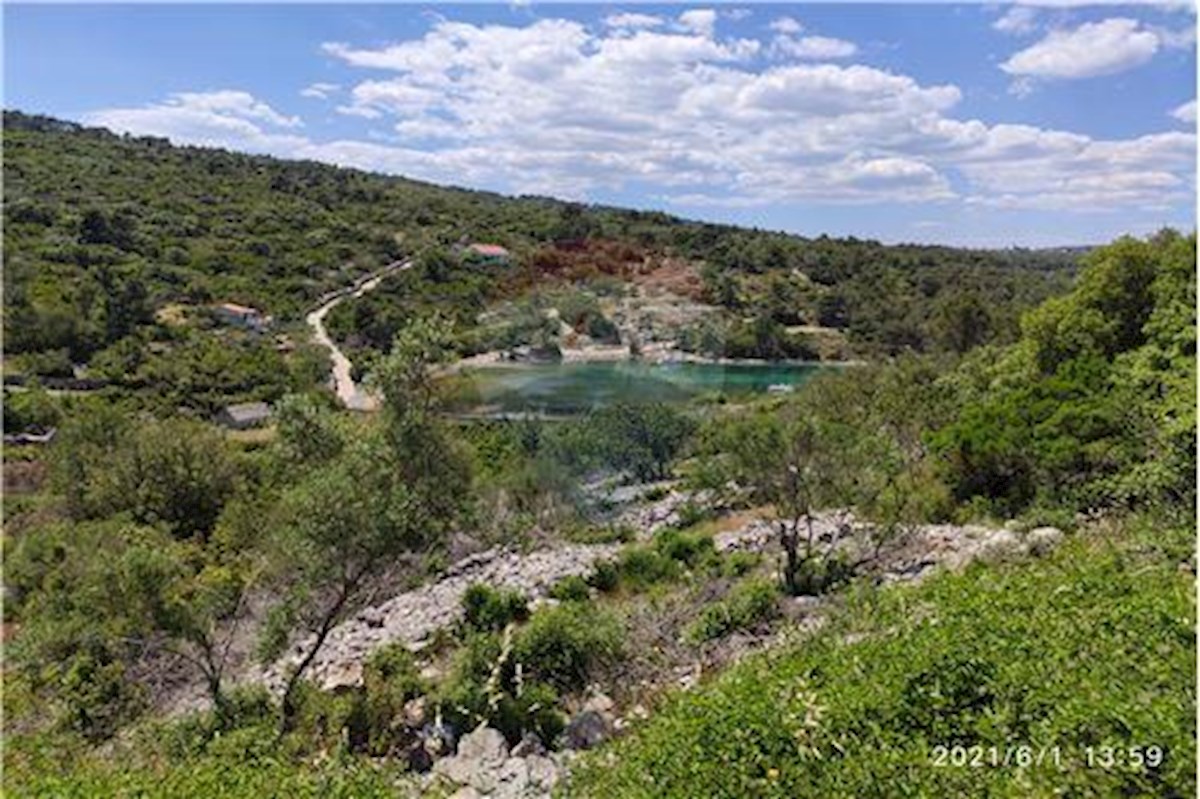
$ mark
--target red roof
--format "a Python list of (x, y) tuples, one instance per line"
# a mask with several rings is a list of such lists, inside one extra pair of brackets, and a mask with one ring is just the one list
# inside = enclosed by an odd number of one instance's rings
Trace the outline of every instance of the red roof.
[(478, 243), (470, 245), (470, 249), (474, 252), (484, 256), (505, 257), (509, 255), (509, 251), (502, 246), (493, 244), (483, 244)]

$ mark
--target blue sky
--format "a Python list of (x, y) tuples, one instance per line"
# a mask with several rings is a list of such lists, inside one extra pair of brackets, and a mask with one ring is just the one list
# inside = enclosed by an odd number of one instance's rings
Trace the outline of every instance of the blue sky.
[(658, 209), (685, 216), (798, 232), (986, 246), (1092, 243), (1124, 233), (1144, 234), (1167, 224), (1190, 229), (1195, 225), (1196, 16), (1186, 3), (1090, 6), (1055, 0), (1049, 5), (758, 4), (678, 5), (617, 4), (407, 5), (4, 5), (4, 106), (177, 141), (337, 163), (455, 185)]

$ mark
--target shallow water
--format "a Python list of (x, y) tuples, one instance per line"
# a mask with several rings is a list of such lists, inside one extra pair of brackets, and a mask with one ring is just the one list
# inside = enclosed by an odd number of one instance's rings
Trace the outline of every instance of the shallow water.
[(825, 366), (810, 364), (742, 364), (732, 365), (685, 363), (656, 364), (623, 362), (497, 365), (475, 368), (463, 374), (465, 384), (460, 408), (474, 412), (495, 413), (537, 412), (547, 414), (573, 414), (619, 401), (640, 402), (654, 401), (681, 402), (704, 396), (734, 398), (765, 392), (772, 386), (797, 386)]

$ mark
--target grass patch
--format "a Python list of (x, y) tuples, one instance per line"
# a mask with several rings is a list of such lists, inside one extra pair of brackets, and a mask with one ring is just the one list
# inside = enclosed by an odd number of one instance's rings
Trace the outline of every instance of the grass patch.
[[(635, 734), (598, 753), (577, 770), (573, 794), (598, 797), (1005, 796), (1193, 796), (1195, 753), (1195, 614), (1192, 575), (1178, 571), (1179, 553), (1188, 551), (1191, 529), (1164, 530), (1136, 520), (1108, 539), (1075, 539), (1044, 560), (942, 575), (917, 588), (863, 591), (819, 634), (796, 647), (746, 661), (698, 691), (677, 695)], [(1059, 747), (1062, 767), (935, 767), (935, 746), (994, 747)], [(1158, 769), (1086, 767), (1086, 747), (1143, 747), (1162, 746), (1167, 758)]]

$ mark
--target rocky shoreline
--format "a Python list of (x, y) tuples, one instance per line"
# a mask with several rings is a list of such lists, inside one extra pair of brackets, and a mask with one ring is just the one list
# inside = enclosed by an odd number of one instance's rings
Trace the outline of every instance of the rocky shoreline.
[(652, 365), (681, 364), (693, 364), (725, 366), (850, 367), (867, 365), (865, 360), (810, 360), (792, 359), (770, 360), (754, 358), (732, 358), (707, 356), (678, 349), (671, 345), (647, 344), (635, 353), (628, 346), (589, 344), (581, 347), (561, 348), (559, 358), (540, 358), (527, 348), (512, 350), (494, 350), (466, 357), (447, 366), (442, 372), (449, 374), (476, 368), (490, 368), (500, 366), (634, 362)]

